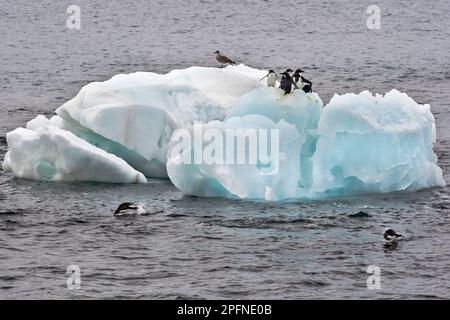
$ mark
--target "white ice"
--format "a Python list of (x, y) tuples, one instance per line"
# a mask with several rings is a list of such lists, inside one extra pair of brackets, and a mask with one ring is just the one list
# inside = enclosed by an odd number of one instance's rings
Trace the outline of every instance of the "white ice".
[[(125, 159), (148, 177), (167, 177), (165, 166), (166, 161), (167, 145), (174, 130), (197, 122), (204, 122), (224, 118), (228, 111), (239, 97), (255, 88), (263, 86), (262, 82), (258, 81), (266, 72), (241, 65), (222, 69), (214, 68), (196, 67), (180, 70), (174, 70), (164, 75), (147, 72), (117, 75), (104, 82), (93, 82), (83, 87), (76, 97), (61, 106), (55, 111), (67, 124), (78, 129), (75, 133), (86, 130), (91, 136), (96, 134), (95, 139), (90, 139), (91, 143), (95, 141), (98, 147), (114, 142), (133, 152), (133, 159)], [(123, 149), (118, 155), (126, 154)], [(109, 147), (108, 152), (114, 152)], [(139, 158), (137, 162), (134, 158)]]
[(430, 109), (430, 105), (417, 103), (406, 94), (394, 89), (384, 95), (373, 95), (368, 91), (355, 94), (335, 95), (326, 107), (319, 121), (317, 146), (313, 158), (314, 168), (313, 172), (314, 186), (313, 191), (321, 195), (338, 195), (361, 192), (388, 192), (402, 190), (416, 190), (428, 187), (445, 185), (441, 169), (437, 164), (437, 157), (433, 151), (433, 146), (436, 141), (435, 121)]
[[(172, 152), (172, 148), (178, 145), (175, 132), (169, 149), (167, 166), (170, 179), (178, 188), (188, 194), (199, 196), (217, 196), (232, 198), (257, 199), (263, 199), (271, 201), (303, 197), (307, 191), (305, 187), (311, 184), (311, 165), (310, 161), (317, 133), (317, 123), (322, 110), (322, 102), (316, 93), (307, 94), (299, 89), (290, 95), (284, 95), (283, 91), (277, 88), (262, 88), (253, 91), (241, 97), (236, 104), (225, 121), (213, 121), (204, 126), (206, 131), (209, 127), (217, 129), (225, 136), (225, 129), (279, 129), (279, 161), (274, 172), (267, 175), (267, 163), (261, 160), (251, 165), (248, 161), (244, 164), (186, 164), (180, 160), (185, 152), (193, 154), (199, 145), (193, 144), (182, 153)], [(189, 130), (194, 136), (194, 126), (190, 126)], [(245, 154), (251, 148), (247, 143)], [(204, 143), (203, 148), (207, 147), (208, 143)]]
[[(26, 128), (19, 128), (7, 134), (8, 149), (2, 168), (24, 178), (51, 180), (74, 180), (120, 182), (146, 182), (144, 175), (150, 177), (169, 177), (176, 186), (185, 193), (200, 196), (218, 196), (231, 198), (262, 199), (273, 201), (289, 199), (309, 199), (335, 197), (363, 192), (386, 192), (417, 189), (445, 185), (433, 148), (436, 138), (435, 122), (429, 106), (418, 104), (404, 93), (393, 90), (384, 95), (373, 95), (367, 91), (357, 94), (335, 95), (325, 108), (317, 93), (306, 94), (299, 89), (286, 96), (279, 88), (266, 88), (263, 81), (258, 81), (268, 72), (239, 65), (222, 69), (198, 67), (172, 71), (163, 75), (146, 72), (118, 75), (104, 82), (96, 82), (86, 85), (73, 99), (62, 105), (50, 119), (40, 115), (27, 123)], [(168, 154), (167, 150), (176, 146), (175, 133), (186, 129), (191, 133), (201, 125), (222, 133), (229, 129), (278, 129), (280, 137), (278, 170), (271, 175), (267, 174), (267, 158), (255, 164), (233, 165), (204, 163), (192, 164), (180, 164), (178, 155)], [(192, 153), (198, 148), (192, 144), (185, 152)]]
[(3, 165), (3, 169), (12, 171), (15, 176), (28, 179), (62, 181), (93, 181), (117, 183), (146, 183), (147, 181), (143, 174), (130, 167), (125, 161), (94, 146), (67, 131), (51, 126), (37, 126), (36, 131), (25, 128), (18, 128), (6, 135), (9, 148), (7, 159)]
[[(432, 149), (436, 138), (434, 118), (428, 105), (420, 105), (405, 94), (392, 90), (384, 96), (372, 94), (366, 91), (359, 94), (336, 95), (323, 110), (319, 96), (296, 91), (288, 96), (283, 96), (279, 89), (266, 88), (252, 91), (241, 98), (224, 122), (215, 121), (207, 125), (220, 129), (232, 127), (237, 128), (280, 128), (280, 170), (271, 176), (263, 175), (257, 166), (223, 165), (186, 165), (169, 156), (168, 167), (169, 177), (176, 186), (186, 193), (199, 196), (219, 196), (231, 198), (245, 198), (261, 200), (314, 199), (343, 196), (363, 192), (387, 192), (405, 190), (416, 190), (428, 187), (444, 185), (442, 171), (437, 165), (437, 158)], [(287, 123), (296, 126), (294, 133)], [(263, 117), (254, 118), (257, 113)]]

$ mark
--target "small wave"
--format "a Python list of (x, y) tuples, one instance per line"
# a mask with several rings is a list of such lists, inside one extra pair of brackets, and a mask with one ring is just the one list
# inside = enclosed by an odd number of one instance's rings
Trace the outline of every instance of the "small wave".
[(359, 212), (352, 214), (348, 214), (348, 217), (353, 218), (367, 218), (371, 217), (371, 215), (363, 211), (359, 211)]

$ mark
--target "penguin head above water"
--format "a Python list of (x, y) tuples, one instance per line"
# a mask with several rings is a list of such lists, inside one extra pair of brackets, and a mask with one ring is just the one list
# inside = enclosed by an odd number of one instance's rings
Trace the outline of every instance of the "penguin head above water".
[(402, 235), (395, 232), (396, 231), (392, 229), (388, 229), (384, 232), (383, 236), (386, 240), (391, 241), (395, 241), (399, 240), (403, 237)]
[(115, 210), (114, 215), (117, 216), (125, 215), (140, 214), (144, 214), (146, 211), (143, 204), (137, 204), (130, 202), (125, 202), (121, 204), (120, 204), (118, 208)]

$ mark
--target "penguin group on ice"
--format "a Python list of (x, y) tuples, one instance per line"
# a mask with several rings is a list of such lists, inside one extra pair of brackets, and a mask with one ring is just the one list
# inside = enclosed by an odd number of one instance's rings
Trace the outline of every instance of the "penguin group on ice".
[[(287, 70), (280, 74), (282, 75), (280, 82), (279, 88), (285, 92), (285, 95), (290, 93), (296, 89), (300, 89), (307, 93), (312, 92), (312, 82), (302, 76), (303, 70), (298, 68), (295, 72), (290, 69), (285, 69)], [(220, 63), (222, 68), (227, 64), (236, 65), (236, 63), (232, 60), (226, 56), (221, 54), (219, 50), (216, 50), (214, 53), (216, 61)], [(275, 87), (277, 82), (278, 77), (274, 70), (269, 70), (268, 74), (259, 81), (261, 81), (267, 77), (267, 87)]]
[[(282, 77), (281, 76), (279, 88), (281, 88), (285, 93), (285, 95), (290, 93), (296, 89), (300, 89), (307, 93), (312, 92), (312, 82), (302, 76), (303, 70), (298, 68), (295, 72), (293, 70), (288, 68), (287, 70), (281, 73)], [(260, 80), (260, 81), (267, 77), (267, 87), (276, 87), (276, 80), (278, 77), (276, 73), (270, 69), (268, 74)]]

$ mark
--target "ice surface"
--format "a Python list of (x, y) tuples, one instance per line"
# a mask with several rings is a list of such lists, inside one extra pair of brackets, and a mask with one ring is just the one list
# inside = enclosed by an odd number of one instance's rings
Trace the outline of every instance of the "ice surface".
[(12, 171), (17, 177), (40, 180), (69, 181), (93, 181), (117, 183), (146, 183), (147, 181), (143, 174), (130, 167), (125, 161), (94, 146), (67, 131), (51, 126), (37, 126), (36, 131), (24, 128), (19, 128), (7, 134), (7, 140), (9, 148), (7, 156), (9, 160), (3, 163), (3, 167)]
[[(194, 136), (195, 127), (202, 127), (203, 133), (212, 128), (224, 137), (226, 129), (279, 129), (279, 139), (283, 142), (279, 149), (279, 162), (275, 163), (268, 160), (264, 157), (260, 157), (252, 164), (247, 161), (243, 164), (227, 165), (225, 160), (220, 164), (215, 163), (209, 164), (204, 158), (202, 164), (183, 164), (181, 159), (187, 152), (193, 160), (195, 152), (203, 153), (213, 141), (199, 146), (193, 143), (181, 153), (172, 151), (179, 140), (175, 139), (179, 130), (174, 133), (174, 138), (169, 146), (167, 167), (169, 176), (174, 185), (186, 193), (199, 196), (208, 196), (236, 198), (264, 199), (267, 191), (272, 190), (270, 197), (272, 201), (282, 196), (295, 196), (298, 176), (292, 174), (292, 172), (299, 172), (299, 160), (303, 138), (299, 134), (294, 125), (288, 123), (283, 120), (275, 123), (269, 118), (259, 115), (248, 115), (240, 117), (233, 117), (224, 121), (213, 121), (205, 125), (199, 124), (189, 127), (189, 132)], [(225, 157), (226, 144), (224, 143), (223, 148)], [(266, 137), (271, 141), (270, 132)], [(275, 174), (267, 174), (273, 171)], [(250, 148), (247, 143), (246, 148)]]
[(314, 184), (313, 191), (322, 194), (337, 195), (360, 192), (387, 192), (401, 190), (416, 190), (427, 187), (444, 185), (442, 171), (437, 164), (437, 158), (432, 149), (436, 139), (435, 121), (428, 105), (417, 104), (412, 98), (396, 90), (392, 90), (384, 95), (373, 95), (367, 91), (357, 94), (335, 95), (324, 110), (319, 122), (317, 147), (313, 158), (314, 168), (313, 172)]
[[(111, 141), (118, 144), (140, 156), (138, 169), (148, 177), (166, 177), (165, 169), (167, 145), (174, 130), (199, 121), (204, 122), (225, 117), (227, 112), (241, 95), (263, 85), (258, 79), (266, 72), (240, 65), (222, 69), (198, 67), (172, 71), (165, 75), (143, 72), (116, 75), (108, 81), (91, 83), (83, 87), (76, 97), (64, 104), (55, 112), (74, 128), (88, 131), (89, 141), (99, 140), (96, 145), (102, 148)], [(116, 155), (120, 156), (126, 152), (121, 151)], [(98, 135), (93, 137), (92, 132)], [(128, 162), (134, 166), (133, 161)]]
[[(217, 128), (276, 128), (280, 129), (280, 160), (279, 171), (271, 176), (263, 175), (258, 166), (183, 164), (169, 153), (168, 167), (169, 177), (176, 186), (186, 193), (199, 196), (220, 196), (232, 198), (247, 198), (259, 200), (314, 199), (341, 196), (364, 192), (387, 192), (403, 190), (416, 190), (428, 187), (445, 185), (441, 170), (437, 165), (437, 158), (432, 149), (436, 138), (434, 118), (430, 111), (430, 106), (418, 104), (405, 94), (392, 90), (384, 96), (371, 94), (368, 90), (359, 94), (336, 95), (322, 111), (320, 98), (314, 94), (305, 94), (299, 90), (284, 98), (277, 89), (267, 88), (253, 91), (243, 96), (224, 122), (217, 121), (207, 124)], [(287, 124), (294, 125), (296, 130), (292, 130)]]
[[(177, 136), (175, 131), (169, 150), (167, 167), (170, 179), (177, 187), (186, 193), (199, 196), (219, 196), (231, 198), (240, 198), (273, 200), (280, 200), (305, 196), (305, 187), (311, 184), (311, 173), (304, 174), (311, 171), (311, 165), (310, 158), (314, 150), (317, 133), (317, 126), (322, 108), (322, 102), (316, 93), (307, 94), (299, 90), (290, 95), (285, 96), (283, 91), (277, 88), (261, 88), (253, 91), (241, 97), (225, 121), (214, 121), (207, 124), (205, 128), (216, 128), (225, 136), (226, 129), (279, 129), (279, 162), (275, 165), (276, 169), (270, 174), (266, 171), (268, 164), (262, 159), (253, 164), (248, 163), (244, 164), (186, 164), (179, 160), (184, 155), (172, 151), (173, 145), (177, 145), (178, 140), (173, 139)], [(194, 153), (193, 149), (198, 149), (198, 145), (193, 143), (183, 152)], [(245, 153), (249, 153), (250, 145), (245, 144)], [(194, 136), (194, 126), (188, 129)]]

